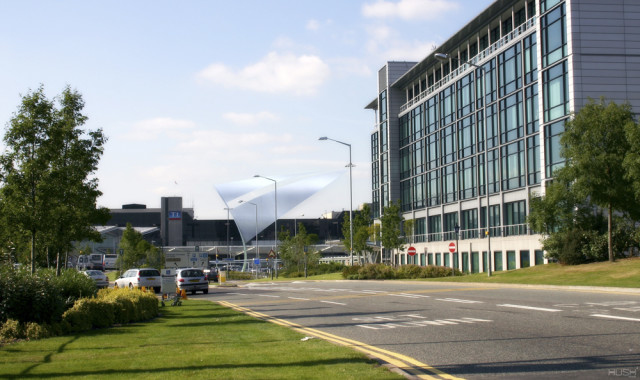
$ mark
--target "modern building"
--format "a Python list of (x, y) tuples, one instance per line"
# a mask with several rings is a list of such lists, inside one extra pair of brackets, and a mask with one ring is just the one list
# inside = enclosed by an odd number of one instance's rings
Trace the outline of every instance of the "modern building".
[(415, 248), (416, 256), (408, 256), (406, 252), (386, 252), (385, 260), (400, 265), (408, 263), (454, 266), (466, 272), (501, 271), (546, 263), (539, 236), (526, 225), (530, 196), (544, 193), (546, 183), (563, 163), (559, 141), (566, 120), (591, 98), (597, 100), (602, 96), (617, 103), (629, 102), (636, 111), (640, 109), (640, 1), (629, 0), (497, 0), (419, 62), (387, 62), (378, 73), (378, 95), (365, 108), (375, 110), (375, 125), (371, 137), (372, 177), (372, 206), (376, 219), (391, 202), (399, 201), (405, 220), (413, 220), (414, 230), (405, 232), (407, 243)]

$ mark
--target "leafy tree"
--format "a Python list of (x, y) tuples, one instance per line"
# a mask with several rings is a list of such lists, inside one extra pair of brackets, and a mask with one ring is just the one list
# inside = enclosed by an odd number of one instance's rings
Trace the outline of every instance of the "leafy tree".
[(403, 241), (401, 235), (401, 224), (404, 219), (401, 214), (400, 200), (390, 204), (382, 210), (383, 212), (380, 218), (381, 224), (381, 244), (386, 249), (396, 249), (403, 250), (404, 248)]
[(86, 131), (81, 128), (88, 119), (81, 112), (84, 106), (81, 95), (67, 87), (60, 96), (51, 101), (45, 97), (43, 85), (23, 97), (21, 104), (9, 123), (4, 138), (6, 149), (0, 160), (0, 178), (2, 185), (0, 192), (0, 222), (5, 226), (12, 226), (12, 239), (19, 242), (28, 236), (31, 267), (32, 274), (43, 251), (59, 252), (70, 249), (72, 240), (95, 239), (101, 238), (90, 226), (106, 222), (109, 212), (105, 209), (96, 209), (96, 200), (102, 194), (97, 188), (97, 179), (89, 178), (96, 170), (106, 140), (101, 131)]
[(629, 199), (633, 199), (633, 187), (623, 164), (625, 157), (631, 148), (626, 132), (634, 122), (633, 113), (629, 104), (618, 105), (612, 102), (606, 103), (605, 99), (601, 98), (599, 104), (591, 100), (565, 124), (565, 131), (561, 138), (563, 149), (562, 154), (567, 159), (566, 174), (573, 189), (578, 196), (584, 199), (588, 198), (594, 204), (607, 210), (608, 220), (608, 255), (610, 261), (614, 261), (613, 242), (613, 217), (614, 211), (631, 211), (636, 215), (638, 210), (632, 210), (633, 205), (629, 205)]
[[(369, 241), (372, 234), (371, 229), (372, 220), (371, 215), (371, 209), (369, 205), (365, 205), (362, 210), (356, 212), (353, 221), (353, 233), (354, 231), (353, 246), (354, 252), (358, 257), (362, 254), (366, 253), (370, 253), (374, 250), (366, 243)], [(350, 247), (350, 233), (351, 233), (348, 214), (345, 214), (342, 229), (345, 239), (342, 241), (345, 247)]]
[(281, 243), (279, 247), (279, 256), (282, 261), (284, 266), (289, 274), (304, 272), (305, 267), (310, 268), (317, 267), (321, 256), (319, 252), (315, 251), (311, 251), (307, 248), (317, 242), (318, 238), (316, 234), (308, 234), (303, 224), (299, 223), (297, 229), (297, 235), (291, 236), (289, 230), (282, 230), (278, 236)]
[(121, 238), (119, 248), (123, 250), (123, 254), (117, 257), (117, 265), (122, 272), (135, 267), (142, 265), (160, 269), (164, 263), (164, 258), (161, 251), (143, 238), (141, 233), (135, 230), (129, 222), (126, 227)]

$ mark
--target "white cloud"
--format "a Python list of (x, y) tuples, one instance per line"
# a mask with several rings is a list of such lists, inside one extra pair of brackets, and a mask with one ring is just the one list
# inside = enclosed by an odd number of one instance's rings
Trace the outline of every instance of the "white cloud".
[(306, 29), (308, 30), (317, 31), (320, 27), (320, 23), (316, 20), (309, 20), (306, 25)]
[(379, 18), (383, 19), (394, 18), (399, 18), (405, 20), (431, 20), (436, 19), (446, 12), (458, 9), (460, 5), (454, 1), (446, 0), (401, 0), (398, 2), (394, 2), (383, 0), (378, 0), (377, 2), (363, 5), (362, 10), (363, 16), (369, 18)]
[(234, 88), (241, 88), (259, 92), (276, 93), (292, 93), (298, 95), (313, 95), (322, 84), (328, 79), (330, 70), (328, 65), (317, 56), (309, 55), (279, 54), (275, 52), (271, 52), (260, 61), (235, 71), (224, 64), (216, 63), (209, 66), (199, 73), (200, 77), (212, 83)]
[(187, 120), (181, 120), (163, 117), (160, 117), (136, 122), (128, 132), (122, 137), (127, 140), (144, 141), (157, 139), (160, 135), (166, 135), (175, 138), (182, 136), (186, 132), (193, 128), (195, 124), (191, 121)]
[(233, 124), (246, 126), (247, 125), (256, 125), (265, 122), (277, 121), (279, 118), (275, 115), (269, 112), (263, 111), (256, 113), (235, 113), (231, 112), (223, 114), (223, 118), (233, 123)]

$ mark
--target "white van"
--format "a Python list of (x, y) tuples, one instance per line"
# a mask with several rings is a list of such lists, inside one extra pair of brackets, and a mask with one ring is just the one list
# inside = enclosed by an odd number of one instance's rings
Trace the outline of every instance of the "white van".
[(103, 257), (103, 266), (105, 270), (116, 269), (117, 267), (116, 268), (117, 255), (115, 254), (104, 254)]

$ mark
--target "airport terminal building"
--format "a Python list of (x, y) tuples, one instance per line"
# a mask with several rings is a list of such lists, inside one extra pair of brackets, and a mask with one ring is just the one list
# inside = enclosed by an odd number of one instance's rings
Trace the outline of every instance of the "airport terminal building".
[(410, 257), (406, 252), (386, 252), (385, 261), (395, 264), (452, 265), (469, 272), (501, 271), (546, 263), (539, 236), (526, 225), (530, 195), (544, 194), (545, 184), (564, 163), (560, 153), (560, 139), (566, 120), (591, 98), (597, 100), (602, 96), (617, 103), (629, 102), (637, 113), (640, 107), (640, 2), (632, 0), (497, 0), (419, 62), (387, 62), (378, 72), (378, 95), (365, 107), (375, 111), (375, 124), (371, 136), (372, 182), (372, 207), (376, 219), (391, 202), (399, 202), (405, 220), (413, 220), (414, 232), (406, 231), (407, 245), (415, 248), (416, 255)]

